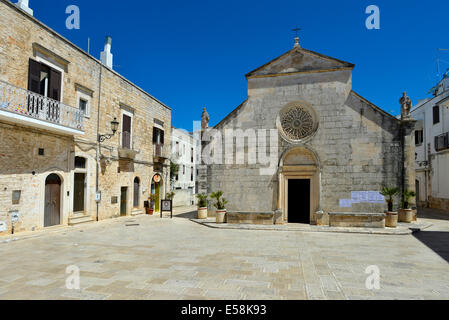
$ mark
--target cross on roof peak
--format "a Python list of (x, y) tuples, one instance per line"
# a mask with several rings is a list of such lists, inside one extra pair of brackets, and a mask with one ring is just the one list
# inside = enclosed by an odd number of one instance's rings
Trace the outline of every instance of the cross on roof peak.
[(297, 27), (294, 29), (291, 30), (296, 33), (295, 42), (294, 48), (300, 47), (299, 40), (298, 32), (302, 29), (298, 27)]
[(298, 37), (298, 32), (302, 29), (298, 27), (295, 28), (291, 30), (296, 33), (296, 37)]

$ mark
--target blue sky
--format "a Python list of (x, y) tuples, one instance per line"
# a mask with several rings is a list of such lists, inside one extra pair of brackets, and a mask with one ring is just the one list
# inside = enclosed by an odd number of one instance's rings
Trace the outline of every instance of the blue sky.
[[(207, 107), (211, 118), (211, 124), (215, 124), (247, 98), (247, 86), (245, 74), (292, 48), (294, 35), (291, 30), (297, 25), (303, 29), (300, 33), (302, 47), (356, 64), (353, 75), (353, 89), (360, 94), (386, 111), (398, 114), (400, 109), (398, 101), (403, 91), (407, 91), (414, 102), (426, 97), (428, 90), (436, 83), (436, 48), (449, 48), (448, 18), (449, 0), (397, 0), (297, 1), (270, 0), (182, 1), (174, 0), (170, 1), (42, 0), (30, 0), (30, 6), (37, 18), (82, 48), (87, 50), (87, 37), (91, 38), (91, 54), (98, 58), (103, 48), (105, 34), (113, 37), (112, 48), (115, 70), (141, 87), (173, 109), (172, 125), (191, 130), (193, 120), (199, 120), (203, 105)], [(379, 6), (381, 13), (381, 30), (369, 30), (365, 29), (366, 7), (372, 4)], [(73, 4), (79, 6), (81, 13), (81, 29), (69, 30), (65, 28), (66, 7)], [(449, 52), (441, 54), (441, 66), (443, 70), (449, 68)]]

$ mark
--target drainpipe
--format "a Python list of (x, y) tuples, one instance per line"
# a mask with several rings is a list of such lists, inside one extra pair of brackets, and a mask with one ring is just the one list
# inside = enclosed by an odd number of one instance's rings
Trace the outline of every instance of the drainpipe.
[(404, 201), (405, 183), (405, 134), (404, 123), (405, 122), (401, 121), (400, 129), (401, 149), (401, 200), (400, 207)]
[[(98, 102), (97, 113), (97, 138), (96, 159), (96, 194), (98, 194), (99, 190), (99, 172), (100, 158), (99, 160), (100, 154), (100, 142), (98, 138), (99, 136), (100, 115), (101, 97), (102, 75), (102, 66), (100, 63), (99, 84)], [(96, 221), (99, 221), (99, 201), (96, 201)]]

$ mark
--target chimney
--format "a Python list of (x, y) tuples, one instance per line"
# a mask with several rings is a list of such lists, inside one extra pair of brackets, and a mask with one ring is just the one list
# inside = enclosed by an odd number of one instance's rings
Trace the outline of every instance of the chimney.
[(32, 16), (33, 16), (33, 10), (29, 8), (29, 0), (19, 0), (16, 4), (16, 6), (26, 12)]
[(104, 50), (105, 51), (101, 52), (100, 59), (102, 63), (103, 64), (108, 67), (108, 68), (113, 69), (113, 56), (111, 53), (111, 48), (112, 38), (110, 36), (106, 36)]

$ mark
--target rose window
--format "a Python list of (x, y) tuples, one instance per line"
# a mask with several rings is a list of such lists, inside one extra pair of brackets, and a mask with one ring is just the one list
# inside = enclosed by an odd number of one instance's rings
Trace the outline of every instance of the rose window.
[(282, 129), (287, 137), (292, 140), (300, 140), (305, 138), (309, 136), (313, 133), (315, 125), (314, 124), (314, 118), (308, 111), (301, 107), (294, 107), (289, 109), (280, 115), (280, 122)]

